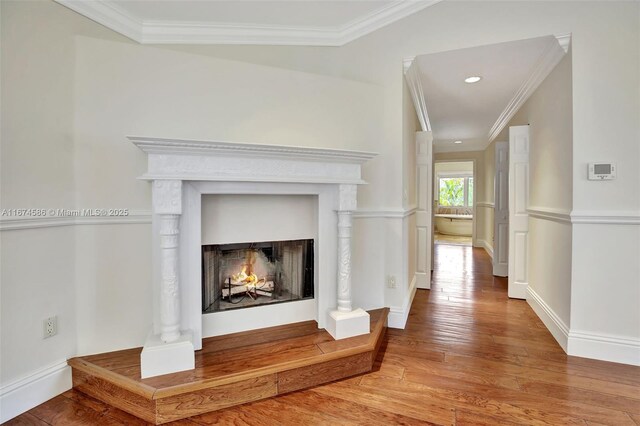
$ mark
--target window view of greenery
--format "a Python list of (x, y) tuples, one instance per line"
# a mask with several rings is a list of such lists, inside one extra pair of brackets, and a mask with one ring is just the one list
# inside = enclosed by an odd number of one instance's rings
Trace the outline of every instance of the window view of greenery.
[(440, 178), (439, 204), (442, 206), (464, 206), (464, 178)]
[[(455, 207), (473, 206), (473, 194), (474, 182), (473, 177), (448, 177), (439, 179), (439, 205)], [(467, 188), (465, 192), (465, 184)]]

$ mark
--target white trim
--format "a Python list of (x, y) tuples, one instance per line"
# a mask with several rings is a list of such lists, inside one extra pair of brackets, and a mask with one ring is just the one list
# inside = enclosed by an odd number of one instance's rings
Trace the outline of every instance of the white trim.
[(483, 239), (477, 239), (476, 242), (476, 247), (479, 247), (484, 249), (493, 260), (493, 246)]
[(480, 201), (482, 202), (477, 202), (474, 204), (478, 207), (495, 208), (495, 206), (494, 202), (484, 201)]
[(131, 14), (110, 0), (93, 1), (73, 0), (54, 0), (57, 2), (133, 40), (143, 44), (232, 44), (279, 45), (341, 46), (439, 2), (440, 0), (409, 1), (397, 0), (343, 25), (330, 27), (266, 25), (239, 23), (195, 22), (175, 21), (146, 21)]
[(527, 210), (529, 216), (534, 218), (553, 221), (561, 223), (571, 223), (571, 212), (565, 210), (543, 207), (537, 207), (528, 207)]
[[(412, 63), (404, 70), (405, 80), (409, 89), (417, 116), (420, 123), (420, 127), (422, 131), (431, 131), (431, 126), (422, 84), (422, 78), (418, 63), (416, 61), (412, 61)], [(406, 68), (406, 59), (402, 64)]]
[(533, 290), (531, 286), (528, 286), (526, 300), (536, 314), (542, 321), (565, 352), (567, 352), (569, 333), (569, 327), (564, 322), (538, 294)]
[(130, 211), (128, 216), (55, 216), (33, 217), (6, 217), (0, 218), (0, 231), (20, 230), (41, 228), (65, 226), (84, 225), (113, 225), (136, 224), (151, 224), (151, 212), (146, 210)]
[(640, 339), (606, 334), (593, 333), (585, 331), (572, 330), (569, 332), (568, 349), (567, 353), (570, 355), (613, 362), (635, 365), (640, 367)]
[(243, 143), (223, 141), (213, 141), (167, 138), (132, 136), (126, 136), (130, 141), (140, 149), (147, 154), (194, 155), (203, 155), (207, 156), (218, 155), (273, 157), (289, 159), (303, 159), (313, 161), (331, 160), (333, 162), (342, 162), (356, 164), (362, 164), (378, 155), (377, 153), (349, 150), (318, 148), (312, 148), (296, 146), (260, 144), (252, 143)]
[(137, 42), (141, 42), (142, 38), (143, 22), (122, 9), (116, 4), (110, 1), (94, 1), (72, 0), (54, 0), (58, 3), (100, 24)]
[(413, 63), (416, 57), (414, 56), (410, 57), (408, 57), (403, 59), (403, 74), (406, 74), (409, 69)]
[(493, 141), (508, 124), (512, 118), (554, 68), (560, 61), (567, 51), (571, 36), (571, 34), (558, 36), (552, 40), (529, 76), (518, 90), (507, 106), (493, 125), (488, 135), (488, 141), (487, 146)]
[(359, 209), (353, 212), (353, 219), (370, 218), (405, 218), (415, 214), (417, 210), (417, 206), (413, 206), (406, 209)]
[(574, 224), (603, 224), (626, 225), (640, 225), (640, 211), (579, 211), (573, 210), (570, 215), (571, 222)]
[(388, 317), (388, 327), (402, 329), (405, 327), (407, 320), (417, 289), (417, 278), (415, 274), (410, 284), (408, 296), (404, 303), (402, 307), (390, 307), (390, 311)]
[(571, 33), (560, 35), (555, 36), (560, 46), (564, 51), (566, 53), (567, 53), (570, 45), (571, 39)]
[(72, 388), (71, 369), (65, 360), (56, 363), (48, 367), (39, 370), (21, 379), (15, 381), (0, 388), (0, 423), (5, 422), (68, 390)]

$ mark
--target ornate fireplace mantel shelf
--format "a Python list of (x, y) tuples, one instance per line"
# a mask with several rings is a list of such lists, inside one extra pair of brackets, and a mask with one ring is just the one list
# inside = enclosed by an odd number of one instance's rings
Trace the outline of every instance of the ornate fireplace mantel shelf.
[(173, 139), (131, 136), (127, 138), (149, 156), (149, 169), (141, 178), (148, 180), (171, 179), (194, 181), (236, 181), (364, 184), (360, 176), (360, 166), (377, 155), (376, 153), (346, 150), (227, 142)]
[(369, 333), (369, 316), (364, 310), (352, 308), (351, 287), (351, 240), (352, 214), (357, 208), (357, 186), (366, 183), (361, 176), (361, 165), (378, 155), (374, 153), (333, 149), (144, 137), (127, 137), (148, 156), (148, 170), (141, 178), (152, 181), (154, 252), (154, 327), (141, 354), (142, 378), (194, 369), (194, 351), (202, 347), (203, 328), (200, 257), (201, 243), (201, 195), (206, 194), (314, 194), (318, 196), (318, 237), (323, 240), (317, 257), (318, 291), (314, 319), (336, 339)]

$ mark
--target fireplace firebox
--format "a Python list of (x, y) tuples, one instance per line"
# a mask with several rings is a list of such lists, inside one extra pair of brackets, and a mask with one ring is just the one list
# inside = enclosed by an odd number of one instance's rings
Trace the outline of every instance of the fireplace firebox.
[(202, 245), (202, 308), (204, 314), (242, 308), (314, 298), (314, 239), (206, 245)]

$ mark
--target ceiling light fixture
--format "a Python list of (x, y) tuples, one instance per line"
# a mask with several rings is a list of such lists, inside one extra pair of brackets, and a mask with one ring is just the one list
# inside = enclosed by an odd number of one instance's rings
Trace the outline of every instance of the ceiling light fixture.
[(454, 144), (462, 144), (462, 141), (461, 140), (458, 140), (454, 141)]
[(475, 83), (481, 80), (483, 78), (479, 76), (472, 76), (465, 78), (464, 82), (465, 81), (467, 83)]

